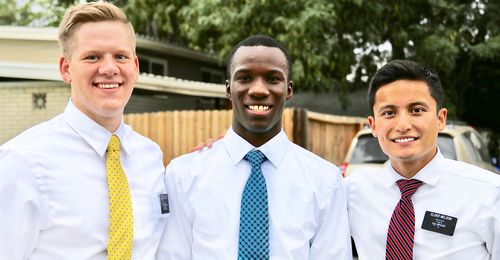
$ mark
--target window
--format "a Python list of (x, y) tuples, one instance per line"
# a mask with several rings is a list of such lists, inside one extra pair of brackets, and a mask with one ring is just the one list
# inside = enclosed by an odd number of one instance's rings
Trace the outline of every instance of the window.
[(32, 97), (33, 107), (34, 110), (41, 110), (46, 109), (47, 97), (47, 93), (32, 93)]
[(223, 72), (212, 69), (206, 68), (202, 68), (201, 71), (201, 81), (204, 82), (210, 83), (223, 84), (225, 79), (224, 77), (224, 73)]
[(366, 135), (359, 136), (356, 145), (349, 163), (383, 163), (388, 160), (388, 155), (384, 154), (379, 145), (378, 139), (373, 137), (370, 133)]
[(464, 151), (466, 154), (467, 155), (466, 158), (470, 158), (473, 161), (480, 161), (480, 156), (476, 149), (475, 145), (473, 143), (470, 138), (470, 132), (463, 133), (465, 134), (460, 135), (460, 137), (464, 144)]
[(486, 146), (483, 142), (482, 139), (477, 133), (473, 132), (468, 132), (464, 134), (466, 138), (470, 139), (470, 143), (472, 144), (475, 149), (477, 156), (479, 160), (486, 163), (490, 163), (490, 157)]
[(438, 146), (440, 150), (444, 157), (450, 159), (457, 160), (457, 156), (454, 142), (453, 137), (447, 134), (441, 134), (441, 132), (438, 136), (437, 141)]
[(168, 70), (167, 61), (165, 60), (160, 59), (146, 56), (143, 56), (139, 57), (139, 62), (140, 72), (143, 73), (147, 73), (155, 75), (166, 76), (167, 76)]

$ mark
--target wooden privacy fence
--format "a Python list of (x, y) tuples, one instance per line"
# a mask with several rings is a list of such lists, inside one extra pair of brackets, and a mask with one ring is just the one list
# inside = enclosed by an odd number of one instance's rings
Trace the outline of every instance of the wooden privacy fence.
[[(217, 138), (225, 133), (231, 124), (232, 116), (232, 110), (206, 110), (202, 111), (172, 111), (136, 114), (125, 114), (125, 122), (132, 126), (134, 130), (158, 143), (164, 154), (164, 163), (168, 164), (170, 160), (185, 153), (189, 152), (189, 149), (210, 138)], [(361, 118), (342, 117), (316, 113), (303, 109), (285, 108), (283, 116), (283, 127), (290, 140), (336, 164), (342, 162), (353, 136), (362, 126), (367, 121)]]
[(339, 116), (317, 113), (308, 111), (307, 114), (308, 125), (307, 142), (307, 149), (313, 152), (323, 158), (337, 165), (343, 162), (352, 140), (357, 132), (362, 129), (367, 122), (366, 118)]
[[(133, 127), (134, 130), (158, 143), (162, 150), (164, 155), (164, 163), (168, 164), (171, 159), (186, 153), (193, 147), (202, 142), (206, 142), (209, 138), (214, 139), (225, 134), (232, 121), (232, 110), (208, 110), (198, 111), (188, 110), (186, 111), (171, 111), (135, 114), (126, 114), (124, 118), (125, 122)], [(283, 126), (288, 136), (293, 139), (292, 132), (292, 109), (285, 109), (283, 117)]]

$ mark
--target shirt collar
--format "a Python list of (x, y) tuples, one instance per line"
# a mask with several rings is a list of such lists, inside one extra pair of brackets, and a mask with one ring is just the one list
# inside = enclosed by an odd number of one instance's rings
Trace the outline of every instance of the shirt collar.
[(99, 156), (104, 157), (108, 143), (112, 134), (116, 134), (120, 140), (121, 147), (126, 154), (130, 154), (128, 142), (128, 139), (132, 131), (131, 128), (126, 126), (122, 121), (118, 129), (113, 133), (112, 133), (94, 121), (77, 108), (70, 99), (63, 114), (66, 120), (70, 126), (81, 138), (93, 148)]
[(288, 139), (286, 135), (282, 129), (276, 136), (261, 146), (256, 148), (236, 133), (234, 131), (231, 127), (229, 129), (224, 137), (224, 142), (226, 150), (234, 165), (238, 164), (244, 157), (248, 152), (254, 149), (260, 150), (272, 164), (276, 167), (278, 167), (285, 155), (287, 148), (289, 144)]
[[(420, 180), (424, 183), (432, 186), (436, 186), (445, 171), (445, 158), (440, 151), (438, 147), (437, 152), (433, 159), (418, 172), (412, 179), (416, 179)], [(383, 181), (387, 187), (395, 184), (397, 180), (404, 179), (400, 174), (395, 171), (389, 161), (384, 167), (384, 174), (387, 176), (383, 176)]]

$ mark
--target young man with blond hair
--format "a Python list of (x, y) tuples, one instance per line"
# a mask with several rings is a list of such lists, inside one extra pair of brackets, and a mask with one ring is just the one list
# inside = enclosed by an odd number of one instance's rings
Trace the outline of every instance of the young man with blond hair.
[(71, 84), (71, 98), (63, 113), (50, 120), (29, 129), (0, 147), (0, 252), (0, 259), (153, 259), (166, 221), (166, 209), (161, 207), (164, 194), (162, 154), (158, 146), (123, 123), (123, 112), (137, 80), (139, 71), (135, 47), (134, 30), (122, 11), (111, 3), (99, 2), (80, 4), (69, 9), (60, 25), (59, 39), (62, 52), (59, 62), (60, 73), (65, 83)]

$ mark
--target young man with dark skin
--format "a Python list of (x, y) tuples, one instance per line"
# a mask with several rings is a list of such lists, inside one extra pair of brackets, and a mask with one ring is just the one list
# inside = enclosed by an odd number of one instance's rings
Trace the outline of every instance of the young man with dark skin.
[[(221, 140), (215, 142), (211, 148), (176, 158), (167, 167), (167, 178), (166, 182), (171, 212), (158, 254), (161, 259), (342, 259), (351, 259), (351, 252), (347, 216), (345, 187), (338, 169), (333, 165), (288, 140), (282, 128), (282, 114), (287, 100), (292, 97), (291, 61), (287, 53), (277, 41), (269, 37), (257, 35), (245, 39), (234, 48), (228, 60), (228, 79), (226, 83), (226, 92), (233, 105), (233, 117), (232, 126)], [(256, 157), (262, 160), (257, 164), (253, 164)]]
[(159, 194), (165, 195), (164, 170), (161, 151), (157, 144), (133, 131), (130, 126), (123, 124), (123, 111), (130, 97), (139, 74), (138, 59), (135, 52), (135, 34), (132, 26), (121, 9), (105, 1), (80, 4), (68, 9), (60, 25), (59, 38), (61, 53), (59, 68), (63, 80), (71, 86), (71, 98), (64, 112), (50, 120), (29, 129), (0, 147), (0, 246), (0, 259), (153, 259), (166, 223), (166, 214), (160, 208)]
[(438, 76), (429, 69), (415, 62), (403, 60), (395, 60), (385, 65), (376, 72), (370, 83), (368, 96), (373, 115), (368, 117), (373, 136), (377, 138), (384, 153), (388, 155), (390, 162), (380, 169), (366, 170), (355, 172), (347, 179), (349, 218), (352, 233), (360, 259), (491, 259), (500, 259), (500, 176), (469, 164), (444, 158), (437, 146), (437, 133), (446, 127), (447, 110), (443, 106), (444, 95)]

